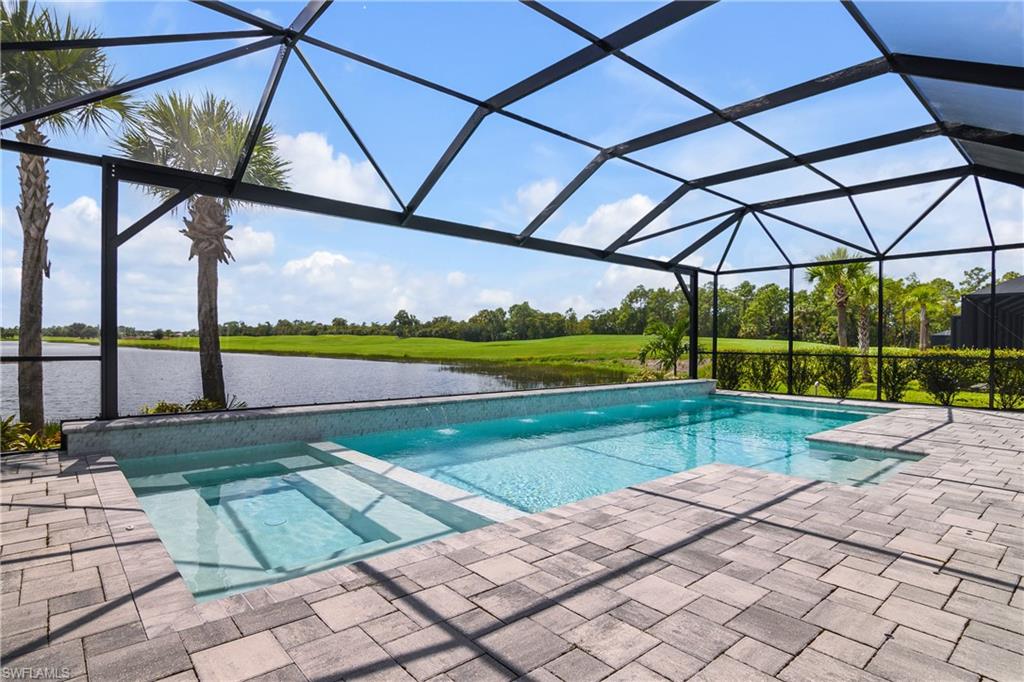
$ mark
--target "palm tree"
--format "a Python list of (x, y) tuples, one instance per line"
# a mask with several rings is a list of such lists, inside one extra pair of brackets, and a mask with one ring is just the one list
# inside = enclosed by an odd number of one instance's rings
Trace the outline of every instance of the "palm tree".
[(907, 292), (908, 299), (919, 308), (919, 330), (918, 347), (922, 352), (930, 347), (929, 320), (929, 308), (938, 305), (940, 301), (940, 295), (937, 289), (930, 283), (920, 283)]
[[(139, 108), (137, 118), (117, 142), (117, 148), (129, 158), (214, 175), (230, 175), (238, 162), (246, 136), (252, 124), (251, 117), (241, 115), (231, 103), (208, 92), (197, 98), (179, 93), (159, 94)], [(227, 223), (233, 204), (230, 200), (197, 195), (188, 201), (182, 234), (192, 241), (188, 259), (198, 258), (197, 299), (200, 364), (204, 398), (223, 406), (226, 402), (219, 338), (218, 307), (218, 263), (227, 264), (234, 258), (226, 244), (232, 226)], [(268, 124), (261, 127), (245, 177), (246, 182), (286, 189), (287, 162), (278, 156), (272, 127)], [(168, 198), (174, 191), (148, 185), (146, 191)]]
[(857, 316), (858, 349), (861, 356), (861, 377), (863, 381), (870, 382), (872, 378), (868, 354), (870, 347), (871, 306), (877, 301), (877, 277), (868, 271), (865, 266), (864, 271), (851, 280), (849, 288), (849, 302), (856, 309)]
[[(26, 113), (51, 103), (99, 90), (117, 83), (105, 53), (99, 49), (70, 49), (66, 50), (14, 51), (4, 53), (2, 73), (2, 117)], [(20, 199), (17, 211), (23, 232), (20, 291), (19, 356), (38, 356), (42, 354), (42, 320), (43, 278), (50, 274), (46, 234), (51, 212), (48, 160), (44, 157), (21, 153), (19, 160)], [(15, 135), (20, 142), (46, 146), (49, 132), (58, 134), (96, 129), (107, 133), (114, 121), (130, 119), (133, 107), (127, 95), (119, 95), (85, 106), (25, 123)], [(99, 37), (95, 28), (74, 26), (68, 17), (62, 21), (51, 10), (23, 2), (0, 2), (0, 40), (5, 42), (71, 40)], [(19, 417), (35, 433), (41, 433), (44, 423), (42, 364), (37, 362), (18, 362)]]
[(650, 323), (644, 333), (653, 336), (641, 349), (639, 353), (639, 359), (642, 364), (646, 364), (648, 357), (654, 357), (661, 368), (666, 371), (671, 369), (674, 377), (678, 376), (678, 362), (688, 351), (688, 322), (686, 318), (680, 317), (678, 321), (671, 327), (659, 320)]
[[(843, 348), (847, 347), (847, 309), (849, 301), (850, 290), (854, 282), (868, 272), (868, 263), (847, 263), (845, 264), (825, 264), (812, 266), (807, 269), (807, 279), (812, 282), (819, 282), (826, 288), (832, 291), (833, 298), (837, 309), (837, 335), (838, 345)], [(845, 247), (839, 247), (828, 253), (818, 257), (817, 261), (834, 261), (848, 259), (852, 256)]]

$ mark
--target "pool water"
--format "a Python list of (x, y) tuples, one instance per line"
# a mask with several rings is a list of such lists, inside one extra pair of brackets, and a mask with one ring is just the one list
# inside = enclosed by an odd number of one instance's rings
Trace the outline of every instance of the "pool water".
[(674, 400), (452, 425), (442, 427), (388, 432), (337, 439), (339, 444), (527, 512), (535, 512), (714, 462), (758, 468), (799, 477), (856, 485), (878, 483), (906, 459), (889, 452), (812, 445), (806, 436), (864, 419), (885, 410), (829, 406), (716, 396), (686, 400)]
[(187, 585), (199, 600), (210, 599), (373, 556), (383, 552), (487, 525), (490, 520), (302, 443), (278, 445), (119, 460), (122, 469)]

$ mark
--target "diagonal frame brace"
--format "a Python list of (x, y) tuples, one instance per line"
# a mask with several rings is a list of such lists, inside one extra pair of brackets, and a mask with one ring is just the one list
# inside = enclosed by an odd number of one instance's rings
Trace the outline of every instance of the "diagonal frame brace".
[(118, 248), (159, 219), (193, 196), (198, 188), (197, 184), (190, 184), (181, 189), (127, 228), (116, 235), (114, 242)]

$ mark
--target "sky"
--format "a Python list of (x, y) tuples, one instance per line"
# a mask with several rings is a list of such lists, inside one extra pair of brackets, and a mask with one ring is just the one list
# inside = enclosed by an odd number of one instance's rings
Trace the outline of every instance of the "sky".
[[(221, 269), (221, 320), (333, 319), (386, 321), (401, 307), (424, 319), (445, 313), (462, 319), (478, 309), (528, 301), (541, 309), (586, 312), (614, 305), (635, 285), (673, 286), (666, 274), (283, 210), (238, 206), (231, 215), (233, 263)], [(722, 108), (877, 57), (879, 53), (838, 2), (745, 2), (726, 0), (628, 48), (627, 53)], [(337, 2), (319, 20), (312, 35), (482, 99), (583, 47), (584, 40), (517, 2)], [(418, 213), (517, 233), (589, 162), (592, 150), (499, 115), (489, 115), (424, 202)], [(472, 111), (471, 105), (312, 46), (301, 49), (405, 201), (410, 197)], [(617, 59), (607, 58), (509, 107), (511, 111), (605, 146), (704, 114), (705, 109)], [(289, 187), (300, 192), (396, 209), (397, 204), (295, 56), (288, 63), (268, 118), (276, 131), (279, 154), (291, 163)], [(44, 284), (44, 325), (99, 320), (99, 170), (51, 160), (50, 279)], [(893, 50), (1024, 66), (1020, 2), (924, 3), (860, 3)], [(746, 123), (796, 154), (931, 122), (931, 118), (898, 76), (886, 75), (745, 119)], [(163, 218), (121, 248), (119, 321), (142, 329), (195, 327), (195, 271), (179, 213)], [(676, 182), (619, 160), (608, 161), (535, 235), (603, 248), (676, 188)], [(55, 2), (55, 10), (108, 36), (248, 28), (191, 2)], [(724, 125), (635, 153), (635, 158), (689, 179), (779, 158), (782, 154), (735, 126)], [(948, 139), (935, 138), (817, 165), (820, 170), (848, 185), (963, 164)], [(275, 52), (268, 50), (139, 90), (140, 100), (168, 91), (214, 92), (247, 113), (257, 105)], [(958, 187), (893, 253), (982, 245), (988, 242), (973, 179)], [(952, 182), (858, 196), (858, 207), (884, 249)], [(2, 154), (3, 325), (17, 324), (20, 248), (16, 154)], [(237, 46), (241, 41), (224, 41), (108, 49), (117, 76), (131, 78)], [(720, 192), (750, 202), (831, 188), (830, 184), (805, 168), (720, 186)], [(778, 210), (778, 214), (863, 246), (870, 244), (848, 201), (837, 200)], [(645, 2), (553, 2), (552, 7), (600, 36), (658, 7)], [(980, 184), (998, 242), (1024, 242), (1022, 190), (984, 180)], [(1007, 110), (1005, 93), (955, 92), (945, 103), (957, 117), (981, 125), (1022, 126)], [(746, 219), (724, 263), (725, 269), (778, 264), (782, 259), (758, 222)], [(891, 263), (885, 274), (958, 279), (962, 270), (987, 263), (987, 254)], [(650, 225), (644, 235), (735, 206), (705, 192), (691, 192)], [(764, 224), (794, 261), (808, 261), (838, 245), (768, 217)], [(624, 252), (662, 259), (673, 256), (716, 223), (711, 221), (627, 247)], [(126, 227), (160, 201), (137, 188), (122, 184), (119, 221)], [(110, 152), (117, 132), (52, 137), (57, 146), (100, 154)], [(243, 3), (244, 9), (279, 23), (291, 23), (300, 2)], [(720, 264), (728, 237), (723, 234), (685, 262), (714, 269)], [(1004, 252), (997, 268), (1024, 271), (1024, 253)], [(786, 272), (743, 276), (755, 282), (785, 282)], [(988, 94), (998, 105), (963, 111), (964, 105)]]

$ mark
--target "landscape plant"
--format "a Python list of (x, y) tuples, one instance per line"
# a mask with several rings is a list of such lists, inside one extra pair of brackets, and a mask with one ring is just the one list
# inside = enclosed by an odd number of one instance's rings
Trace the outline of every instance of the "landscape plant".
[(27, 451), (59, 448), (61, 444), (61, 436), (60, 423), (52, 422), (45, 424), (41, 432), (34, 431), (29, 424), (18, 421), (15, 415), (10, 415), (0, 420), (0, 451)]
[(879, 380), (883, 397), (886, 401), (895, 402), (900, 402), (915, 377), (916, 372), (914, 363), (911, 359), (896, 357), (883, 358)]
[(797, 395), (803, 395), (807, 393), (817, 379), (818, 375), (818, 364), (816, 360), (813, 356), (801, 355), (793, 356), (792, 363), (792, 392)]
[[(852, 290), (856, 287), (858, 281), (868, 274), (868, 263), (844, 263), (840, 264), (816, 265), (806, 269), (808, 281), (818, 283), (830, 291), (836, 310), (836, 320), (837, 342), (840, 348), (847, 348), (848, 307)], [(852, 257), (850, 252), (844, 247), (839, 247), (830, 252), (819, 256), (816, 260), (823, 261), (845, 260)]]
[[(132, 159), (213, 175), (230, 176), (234, 172), (253, 122), (251, 117), (240, 114), (232, 103), (209, 92), (198, 97), (174, 92), (167, 94), (158, 94), (139, 108), (137, 115), (117, 143), (118, 151)], [(233, 257), (226, 244), (232, 227), (227, 221), (235, 204), (227, 199), (195, 195), (187, 203), (188, 216), (184, 218), (185, 229), (180, 232), (191, 241), (189, 260), (197, 258), (197, 304), (200, 369), (204, 399), (224, 405), (226, 401), (220, 343), (218, 304), (218, 263), (229, 264)], [(288, 164), (278, 154), (273, 129), (269, 124), (263, 124), (258, 132), (244, 179), (248, 183), (278, 188), (287, 188)], [(147, 185), (146, 191), (168, 199), (176, 190)]]
[(743, 354), (735, 353), (719, 353), (717, 359), (717, 369), (716, 373), (717, 387), (724, 390), (739, 390), (742, 386), (746, 377), (746, 363)]
[[(49, 104), (110, 87), (118, 82), (104, 50), (93, 48), (4, 52), (1, 91), (3, 117), (30, 112)], [(22, 256), (20, 264), (20, 297), (18, 354), (24, 356), (42, 356), (43, 279), (50, 276), (51, 265), (46, 236), (52, 209), (47, 158), (21, 152), (18, 165), (19, 201), (16, 211), (22, 227)], [(131, 120), (133, 109), (128, 95), (115, 95), (93, 103), (24, 123), (15, 135), (19, 142), (40, 146), (49, 144), (48, 133), (65, 134), (73, 132), (109, 131), (114, 122)], [(89, 40), (101, 37), (94, 28), (74, 25), (69, 17), (61, 20), (51, 8), (25, 2), (0, 2), (0, 41), (5, 43)], [(42, 362), (18, 362), (18, 398), (21, 423), (32, 433), (42, 434), (45, 425)]]
[(688, 319), (680, 317), (674, 325), (670, 326), (660, 320), (655, 321), (648, 325), (645, 334), (653, 337), (640, 349), (638, 356), (641, 364), (646, 365), (648, 358), (653, 358), (661, 369), (665, 371), (671, 370), (673, 378), (678, 376), (678, 361), (687, 354), (689, 348), (688, 337)]
[(999, 409), (1019, 409), (1024, 407), (1024, 351), (1014, 350), (996, 351), (996, 358), (993, 370), (993, 381), (995, 404)]
[(781, 357), (774, 354), (750, 354), (746, 358), (746, 374), (749, 384), (756, 390), (762, 392), (774, 392), (784, 376), (784, 366)]
[(857, 357), (852, 351), (835, 351), (818, 358), (821, 385), (834, 397), (841, 399), (847, 398), (852, 391), (858, 384), (858, 369)]
[(234, 395), (225, 403), (215, 402), (203, 397), (197, 397), (186, 403), (179, 403), (161, 400), (151, 406), (143, 406), (139, 412), (146, 415), (161, 414), (172, 414), (192, 412), (209, 411), (228, 409), (244, 409), (248, 405), (243, 401), (238, 400)]
[(987, 372), (983, 369), (987, 365), (988, 351), (973, 351), (931, 350), (922, 352), (915, 361), (915, 372), (922, 389), (938, 404), (946, 406), (952, 405), (959, 394), (977, 383), (987, 380)]

